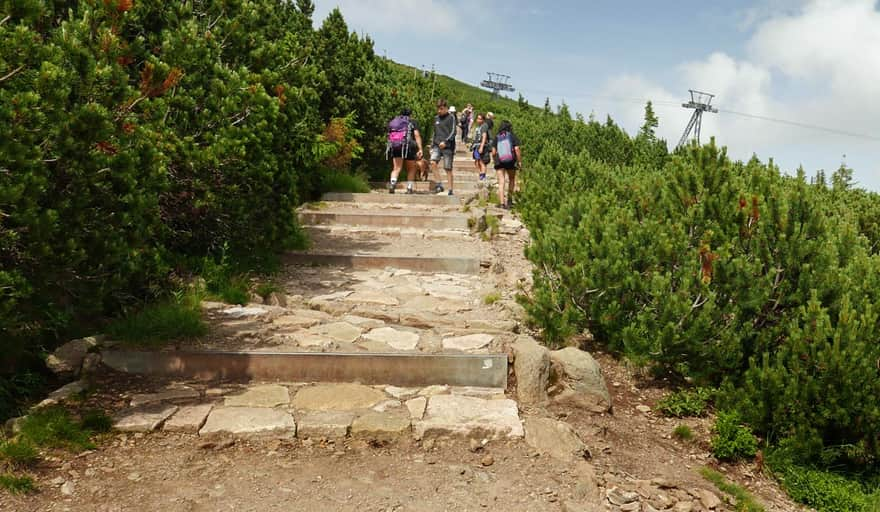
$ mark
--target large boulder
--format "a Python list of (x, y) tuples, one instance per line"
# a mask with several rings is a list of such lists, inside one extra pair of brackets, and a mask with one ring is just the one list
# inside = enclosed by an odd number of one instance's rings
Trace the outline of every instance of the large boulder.
[(530, 405), (543, 405), (549, 401), (547, 390), (550, 372), (550, 354), (547, 348), (539, 344), (531, 336), (519, 336), (512, 347), (514, 354), (514, 367), (517, 385), (517, 398), (520, 403)]
[(606, 384), (599, 365), (590, 354), (574, 347), (566, 348), (550, 352), (551, 367), (550, 372), (551, 386), (549, 392), (551, 399), (554, 403), (563, 404), (582, 408), (594, 412), (601, 413), (610, 411), (612, 407), (611, 397)]
[(86, 355), (91, 351), (99, 347), (101, 341), (99, 337), (92, 336), (84, 338), (72, 340), (62, 345), (46, 358), (46, 364), (49, 369), (57, 375), (63, 378), (77, 377), (80, 373)]

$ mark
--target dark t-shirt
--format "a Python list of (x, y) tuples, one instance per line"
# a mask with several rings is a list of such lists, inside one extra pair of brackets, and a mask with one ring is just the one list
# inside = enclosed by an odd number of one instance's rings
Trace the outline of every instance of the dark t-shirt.
[(520, 141), (513, 131), (509, 132), (511, 147), (514, 152), (514, 161), (507, 163), (501, 163), (498, 158), (497, 151), (497, 135), (491, 142), (491, 147), (496, 150), (494, 157), (494, 162), (495, 168), (503, 168), (514, 169), (517, 162), (517, 158), (515, 148), (520, 147)]
[(432, 140), (432, 144), (436, 146), (442, 142), (446, 143), (447, 148), (454, 148), (457, 125), (457, 120), (454, 114), (449, 113), (445, 116), (436, 116), (434, 123), (434, 131)]

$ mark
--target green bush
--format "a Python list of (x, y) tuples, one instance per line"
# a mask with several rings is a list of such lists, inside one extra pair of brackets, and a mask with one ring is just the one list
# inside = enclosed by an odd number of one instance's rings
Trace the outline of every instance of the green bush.
[(655, 408), (659, 412), (665, 416), (678, 418), (687, 417), (699, 417), (704, 416), (707, 412), (710, 401), (713, 399), (714, 391), (708, 388), (704, 388), (700, 387), (693, 390), (683, 390), (666, 395), (659, 401)]
[(711, 444), (713, 455), (720, 460), (732, 461), (753, 458), (757, 452), (758, 446), (758, 441), (748, 426), (743, 425), (737, 413), (722, 412), (719, 413), (714, 426)]
[(90, 410), (83, 413), (80, 423), (83, 429), (96, 434), (111, 432), (113, 425), (113, 419), (103, 411), (99, 410)]
[(366, 193), (370, 192), (370, 186), (363, 177), (339, 172), (331, 172), (324, 175), (321, 186), (322, 192)]

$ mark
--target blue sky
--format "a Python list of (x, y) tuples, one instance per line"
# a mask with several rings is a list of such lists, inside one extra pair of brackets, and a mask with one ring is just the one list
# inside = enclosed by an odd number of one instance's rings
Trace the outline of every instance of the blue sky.
[(857, 182), (867, 188), (880, 191), (880, 101), (875, 100), (880, 86), (880, 7), (875, 0), (768, 0), (703, 2), (680, 0), (669, 2), (625, 0), (560, 1), (556, 2), (460, 0), (316, 0), (316, 25), (334, 7), (339, 6), (351, 29), (372, 36), (378, 52), (402, 63), (430, 68), (476, 85), (488, 71), (504, 73), (531, 103), (541, 105), (547, 96), (555, 104), (565, 101), (573, 110), (602, 119), (608, 114), (632, 134), (640, 124), (645, 99), (653, 99), (661, 124), (659, 134), (675, 145), (691, 113), (678, 105), (687, 98), (689, 87), (716, 93), (715, 104), (725, 110), (777, 118), (872, 136), (866, 139), (747, 118), (724, 112), (704, 117), (703, 138), (715, 135), (734, 158), (747, 159), (754, 153), (764, 160), (772, 157), (783, 170), (791, 173), (801, 164), (808, 171), (836, 169), (842, 161), (854, 168)]

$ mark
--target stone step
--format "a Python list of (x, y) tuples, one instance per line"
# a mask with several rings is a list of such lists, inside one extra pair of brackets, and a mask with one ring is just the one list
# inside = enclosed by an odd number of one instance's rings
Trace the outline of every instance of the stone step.
[(508, 354), (448, 354), (366, 353), (263, 352), (255, 351), (227, 352), (212, 351), (200, 352), (160, 352), (113, 350), (103, 352), (103, 363), (117, 371), (135, 374), (150, 375), (197, 381), (260, 382), (357, 382), (370, 385), (379, 384), (407, 387), (438, 385), (507, 388)]
[(461, 205), (461, 197), (454, 196), (427, 194), (415, 194), (409, 195), (405, 194), (371, 193), (327, 193), (322, 196), (322, 201), (333, 202), (368, 203), (382, 203), (436, 205)]
[(416, 228), (433, 229), (454, 229), (467, 230), (471, 221), (469, 216), (458, 214), (438, 214), (434, 215), (404, 210), (396, 212), (378, 212), (360, 211), (348, 209), (331, 209), (327, 210), (304, 210), (299, 213), (300, 223), (307, 225), (339, 225)]
[(288, 252), (284, 257), (286, 263), (336, 266), (363, 269), (376, 269), (393, 268), (424, 272), (439, 272), (469, 274), (479, 274), (482, 252), (478, 241), (473, 239), (438, 239), (415, 234), (399, 234), (342, 227), (338, 229), (308, 229), (311, 242), (310, 250)]

